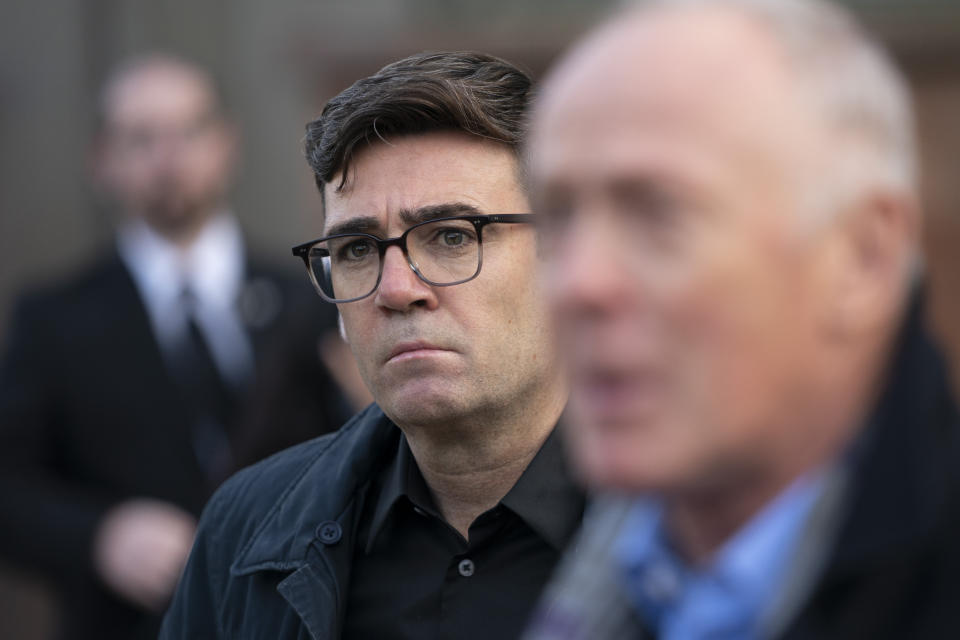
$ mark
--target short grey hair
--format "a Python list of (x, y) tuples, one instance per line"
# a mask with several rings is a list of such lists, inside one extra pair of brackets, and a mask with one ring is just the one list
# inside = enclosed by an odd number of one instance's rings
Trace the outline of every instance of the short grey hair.
[(919, 177), (919, 160), (911, 95), (906, 80), (880, 43), (863, 28), (849, 11), (835, 2), (823, 0), (637, 0), (627, 5), (638, 8), (665, 9), (716, 9), (729, 10), (759, 24), (781, 48), (788, 63), (808, 85), (810, 96), (822, 108), (826, 121), (847, 144), (845, 157), (837, 158), (838, 188), (846, 192), (837, 196), (849, 196), (866, 187), (879, 185), (915, 196)]

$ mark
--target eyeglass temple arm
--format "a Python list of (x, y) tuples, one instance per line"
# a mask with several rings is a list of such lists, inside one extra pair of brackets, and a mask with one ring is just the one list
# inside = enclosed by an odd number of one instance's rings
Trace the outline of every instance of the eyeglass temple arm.
[(492, 223), (521, 223), (534, 222), (536, 217), (535, 214), (492, 214), (487, 219)]

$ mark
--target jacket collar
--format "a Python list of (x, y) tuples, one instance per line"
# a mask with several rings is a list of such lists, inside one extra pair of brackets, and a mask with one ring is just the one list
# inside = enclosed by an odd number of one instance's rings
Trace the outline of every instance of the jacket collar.
[(911, 304), (889, 363), (886, 383), (854, 451), (845, 512), (829, 567), (828, 577), (840, 577), (872, 563), (914, 552), (930, 538), (960, 482), (955, 461), (960, 453), (958, 419), (944, 363), (924, 329), (922, 294), (918, 293)]
[(231, 575), (243, 575), (262, 570), (293, 570), (304, 566), (311, 545), (321, 537), (321, 525), (331, 522), (342, 528), (352, 526), (349, 515), (359, 487), (368, 481), (382, 456), (395, 450), (400, 431), (374, 404), (356, 416), (328, 439), (321, 439), (323, 446), (315, 452), (287, 487), (242, 548), (231, 568)]

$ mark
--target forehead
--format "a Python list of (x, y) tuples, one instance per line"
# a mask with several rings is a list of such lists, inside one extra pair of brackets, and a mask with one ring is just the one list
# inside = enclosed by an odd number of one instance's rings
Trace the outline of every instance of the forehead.
[(191, 69), (172, 64), (158, 62), (131, 71), (114, 81), (105, 94), (104, 107), (107, 124), (114, 126), (132, 126), (166, 122), (172, 120), (193, 118), (213, 108), (215, 101), (212, 88), (202, 75)]
[(634, 165), (648, 159), (666, 162), (673, 158), (703, 159), (708, 153), (762, 156), (788, 149), (803, 137), (796, 123), (798, 95), (781, 50), (757, 24), (733, 14), (704, 10), (694, 13), (677, 10), (651, 15), (634, 15), (608, 26), (573, 52), (547, 82), (534, 121), (530, 158), (535, 178), (566, 171), (608, 170), (618, 163)]
[(438, 205), (460, 203), (468, 205), (484, 213), (518, 213), (527, 211), (526, 197), (520, 185), (516, 158), (512, 150), (505, 145), (462, 133), (437, 132), (425, 134), (404, 136), (371, 144), (354, 155), (346, 182), (340, 191), (335, 188), (341, 183), (339, 174), (324, 186), (324, 228), (358, 217), (376, 217), (384, 228), (396, 226), (400, 212)]

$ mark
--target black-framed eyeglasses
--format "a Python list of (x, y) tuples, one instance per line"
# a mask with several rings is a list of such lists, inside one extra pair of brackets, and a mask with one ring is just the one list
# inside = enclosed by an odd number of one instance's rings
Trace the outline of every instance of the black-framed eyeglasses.
[(512, 224), (534, 222), (535, 214), (494, 214), (445, 217), (415, 224), (398, 237), (384, 239), (366, 233), (336, 234), (296, 246), (291, 252), (304, 261), (311, 281), (321, 297), (330, 302), (341, 303), (356, 301), (371, 295), (380, 284), (386, 250), (393, 245), (400, 247), (411, 269), (425, 283), (435, 286), (453, 286), (472, 280), (479, 274), (482, 266), (482, 228), (489, 224), (501, 223)]

